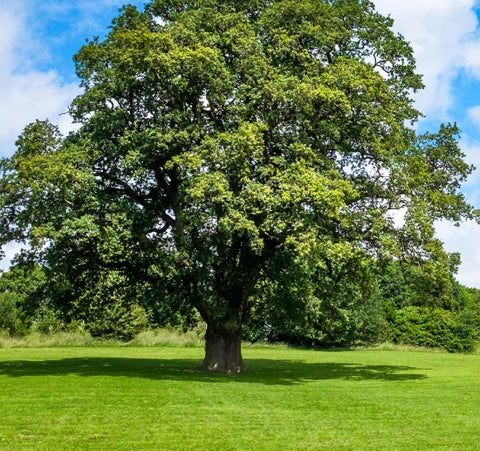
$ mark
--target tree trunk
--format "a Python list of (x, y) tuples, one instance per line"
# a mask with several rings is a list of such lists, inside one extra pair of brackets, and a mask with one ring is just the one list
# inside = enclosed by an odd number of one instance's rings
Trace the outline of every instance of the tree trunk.
[(203, 362), (201, 368), (207, 371), (232, 374), (246, 372), (246, 368), (243, 362), (241, 351), (241, 329), (233, 331), (223, 329), (215, 329), (208, 325), (205, 337), (206, 342), (205, 347), (205, 357)]

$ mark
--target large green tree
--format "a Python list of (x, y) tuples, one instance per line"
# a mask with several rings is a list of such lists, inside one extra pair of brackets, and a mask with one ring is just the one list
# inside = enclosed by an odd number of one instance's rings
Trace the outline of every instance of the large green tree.
[[(71, 113), (82, 127), (65, 139), (46, 121), (29, 125), (19, 139), (17, 154), (2, 162), (1, 239), (25, 240), (48, 266), (66, 269), (74, 276), (85, 266), (109, 268), (148, 285), (150, 292), (184, 309), (195, 308), (207, 323), (205, 370), (235, 372), (244, 371), (241, 353), (242, 324), (249, 313), (253, 301), (272, 302), (287, 312), (300, 312), (307, 303), (330, 291), (317, 288), (325, 275), (328, 287), (343, 267), (360, 267), (371, 258), (406, 256), (423, 260), (444, 252), (434, 236), (433, 221), (442, 217), (456, 221), (473, 215), (458, 188), (470, 171), (456, 143), (457, 127), (445, 124), (438, 132), (418, 137), (412, 127), (419, 117), (410, 95), (422, 87), (409, 44), (391, 30), (392, 19), (379, 15), (367, 0), (223, 0), (156, 0), (148, 4), (143, 13), (132, 7), (124, 8), (104, 39), (94, 39), (78, 51), (74, 61), (85, 91), (71, 104)], [(404, 224), (396, 228), (391, 215), (396, 211), (403, 212)]]

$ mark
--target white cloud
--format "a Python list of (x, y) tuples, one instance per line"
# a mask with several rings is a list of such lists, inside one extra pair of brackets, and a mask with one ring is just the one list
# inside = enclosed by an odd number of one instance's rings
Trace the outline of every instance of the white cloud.
[(469, 118), (476, 126), (480, 126), (480, 105), (469, 108), (467, 111), (467, 114)]
[(436, 222), (436, 228), (438, 237), (445, 243), (445, 249), (449, 252), (456, 252), (460, 253), (462, 262), (460, 266), (458, 274), (456, 278), (461, 283), (469, 287), (475, 287), (480, 288), (480, 247), (473, 245), (480, 242), (480, 226), (474, 222), (470, 221), (460, 225), (460, 227), (456, 227), (452, 224), (447, 222)]
[(2, 154), (10, 154), (14, 149), (14, 141), (25, 125), (37, 119), (44, 119), (49, 118), (53, 123), (58, 123), (60, 119), (60, 113), (67, 111), (68, 105), (77, 91), (76, 86), (68, 85), (63, 85), (54, 72), (42, 73), (34, 72), (18, 75), (0, 72), (0, 83), (4, 86), (11, 86), (11, 89), (0, 93), (0, 122), (2, 126), (0, 130), (0, 143)]
[(2, 247), (2, 249), (5, 255), (4, 259), (0, 260), (0, 271), (8, 269), (11, 261), (18, 252), (22, 249), (22, 245), (18, 243), (12, 242)]
[[(435, 225), (437, 237), (443, 241), (447, 251), (460, 253), (462, 262), (460, 266), (456, 277), (458, 281), (466, 286), (480, 288), (480, 247), (475, 244), (480, 242), (480, 225), (472, 221), (462, 223), (458, 228), (448, 221), (438, 221)], [(467, 180), (464, 186), (464, 191), (468, 202), (473, 205), (480, 206), (480, 171), (476, 170)], [(465, 161), (480, 169), (480, 143), (461, 141), (461, 147), (466, 156)]]
[(477, 41), (471, 41), (466, 43), (463, 52), (465, 60), (465, 66), (467, 71), (470, 75), (479, 79), (480, 77), (480, 41), (476, 40)]
[[(473, 165), (478, 169), (471, 174), (464, 186), (469, 191), (476, 188), (480, 188), (480, 171), (478, 170), (480, 167), (480, 142), (470, 142), (467, 140), (462, 140), (460, 144), (461, 144), (461, 149), (465, 156), (465, 161), (469, 164)], [(475, 203), (476, 205), (480, 205), (480, 203)], [(474, 202), (473, 199), (469, 201)]]
[(29, 32), (26, 22), (25, 7), (26, 3), (20, 1), (11, 6), (11, 2), (0, 4), (0, 23), (2, 30), (0, 37), (0, 85), (2, 89), (0, 93), (0, 122), (2, 126), (0, 130), (0, 155), (10, 155), (14, 150), (14, 142), (24, 126), (38, 118), (43, 119), (49, 118), (53, 123), (58, 123), (60, 119), (60, 113), (65, 112), (74, 96), (80, 91), (76, 84), (65, 84), (55, 71), (41, 72), (32, 68), (33, 53), (37, 59), (39, 56), (48, 57), (48, 51)]
[(423, 74), (423, 80), (426, 88), (416, 96), (417, 108), (424, 113), (431, 119), (449, 120), (448, 111), (452, 106), (454, 101), (452, 89), (452, 83), (461, 68), (470, 68), (474, 62), (480, 70), (479, 61), (467, 56), (472, 53), (472, 49), (480, 46), (478, 39), (474, 34), (479, 24), (474, 10), (475, 0), (404, 0), (400, 1), (384, 0), (374, 0), (378, 11), (386, 15), (390, 15), (395, 20), (394, 29), (402, 34), (411, 44), (414, 50), (419, 74)]

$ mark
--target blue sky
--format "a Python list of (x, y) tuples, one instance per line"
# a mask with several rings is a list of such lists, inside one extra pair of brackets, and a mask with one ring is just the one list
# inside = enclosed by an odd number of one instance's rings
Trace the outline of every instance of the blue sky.
[[(80, 93), (71, 56), (85, 43), (85, 39), (105, 35), (108, 26), (125, 0), (4, 0), (0, 5), (0, 157), (13, 154), (15, 139), (26, 124), (36, 119), (48, 118), (66, 132), (73, 127), (67, 115), (63, 115), (73, 97)], [(462, 130), (461, 146), (469, 161), (480, 168), (480, 2), (475, 0), (373, 0), (379, 11), (394, 18), (394, 28), (408, 40), (414, 48), (419, 72), (424, 76), (425, 90), (416, 96), (417, 107), (428, 117), (418, 125), (421, 130), (435, 130), (441, 122), (456, 121)], [(438, 223), (437, 234), (445, 243), (447, 250), (461, 253), (463, 262), (457, 278), (466, 285), (480, 287), (480, 226), (472, 223), (464, 224), (459, 229), (448, 223)], [(464, 192), (471, 203), (480, 209), (480, 170), (476, 170), (464, 187)], [(7, 257), (11, 257), (17, 246), (6, 246)], [(142, 8), (145, 0), (130, 0), (129, 3)], [(0, 266), (5, 268), (7, 263), (3, 261)]]

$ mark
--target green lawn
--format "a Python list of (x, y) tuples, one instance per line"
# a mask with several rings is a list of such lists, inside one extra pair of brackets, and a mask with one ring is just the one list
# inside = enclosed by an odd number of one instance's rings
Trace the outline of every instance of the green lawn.
[(229, 376), (204, 374), (194, 371), (203, 354), (202, 348), (142, 347), (0, 349), (0, 449), (69, 450), (163, 450), (222, 450), (245, 449), (259, 450), (366, 449), (378, 450), (397, 449), (480, 449), (480, 355), (454, 355), (443, 353), (400, 351), (364, 351), (324, 352), (293, 350), (285, 348), (246, 348), (244, 354), (250, 373), (243, 375)]

